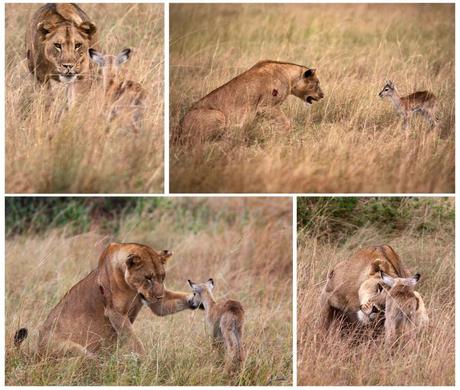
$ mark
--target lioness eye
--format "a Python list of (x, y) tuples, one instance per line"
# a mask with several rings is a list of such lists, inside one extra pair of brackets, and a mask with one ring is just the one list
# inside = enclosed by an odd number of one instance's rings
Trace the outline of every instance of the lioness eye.
[(54, 45), (56, 49), (61, 50), (61, 44), (57, 43), (54, 44)]
[(75, 46), (76, 51), (77, 50), (81, 48), (82, 46), (82, 44), (80, 43), (76, 43)]

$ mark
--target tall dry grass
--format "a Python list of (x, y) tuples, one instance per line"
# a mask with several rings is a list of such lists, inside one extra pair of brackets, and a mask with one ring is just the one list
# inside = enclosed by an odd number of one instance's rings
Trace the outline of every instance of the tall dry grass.
[[(162, 207), (138, 217), (127, 215), (121, 220), (116, 237), (108, 237), (99, 231), (96, 223), (90, 233), (74, 236), (66, 234), (66, 229), (50, 230), (40, 235), (19, 235), (8, 238), (6, 244), (6, 383), (10, 385), (237, 385), (292, 385), (292, 204), (290, 199), (187, 199), (173, 199)], [(171, 289), (189, 291), (187, 279), (202, 281), (214, 277), (216, 298), (231, 298), (241, 300), (245, 310), (244, 342), (247, 352), (247, 358), (241, 373), (226, 376), (220, 356), (211, 346), (211, 340), (205, 331), (203, 311), (186, 311), (165, 317), (158, 317), (143, 309), (134, 325), (135, 331), (145, 345), (149, 355), (139, 366), (121, 353), (90, 363), (68, 357), (57, 361), (40, 361), (34, 355), (38, 328), (51, 309), (72, 285), (85, 276), (95, 267), (102, 247), (109, 241), (114, 240), (144, 243), (158, 249), (169, 248), (175, 253), (167, 268), (166, 286)], [(15, 329), (25, 325), (29, 327), (31, 334), (19, 353), (11, 344)]]
[(7, 4), (6, 12), (6, 191), (10, 193), (26, 192), (33, 193), (115, 193), (162, 192), (163, 183), (163, 4), (83, 4), (82, 8), (98, 27), (100, 48), (104, 53), (117, 54), (124, 48), (129, 47), (134, 49), (132, 57), (124, 67), (128, 78), (141, 82), (147, 90), (148, 95), (143, 130), (138, 136), (115, 125), (108, 126), (103, 108), (102, 84), (99, 77), (93, 90), (82, 98), (70, 111), (65, 111), (64, 88), (54, 84), (51, 100), (48, 92), (34, 85), (32, 77), (27, 69), (24, 40), (27, 23), (39, 4)]
[[(399, 234), (385, 234), (373, 224), (360, 228), (343, 240), (324, 241), (311, 229), (302, 231), (298, 238), (298, 382), (302, 385), (455, 385), (455, 288), (454, 223), (445, 223), (436, 217), (438, 205), (446, 200), (433, 199), (432, 203), (412, 210), (412, 224)], [(425, 302), (431, 325), (420, 334), (414, 347), (395, 349), (392, 354), (384, 349), (383, 334), (377, 337), (353, 333), (343, 336), (337, 330), (325, 335), (319, 324), (319, 297), (326, 280), (327, 272), (339, 262), (346, 259), (360, 247), (387, 243), (397, 251), (406, 266), (413, 272), (421, 272), (422, 279), (417, 288)], [(415, 227), (422, 224), (431, 228), (422, 232)], [(451, 199), (450, 203), (453, 211), (455, 201)]]
[[(412, 4), (348, 4), (344, 5), (318, 4), (251, 5), (243, 4), (210, 5), (172, 4), (170, 8), (170, 94), (171, 134), (177, 133), (179, 120), (194, 102), (263, 59), (292, 62), (317, 68), (325, 98), (308, 109), (298, 98), (289, 97), (282, 108), (293, 123), (293, 130), (286, 134), (263, 120), (243, 131), (228, 130), (221, 140), (183, 146), (171, 145), (171, 191), (181, 192), (454, 192), (454, 5)], [(402, 94), (425, 89), (433, 91), (439, 99), (440, 129), (436, 132), (429, 132), (429, 126), (420, 118), (414, 119), (408, 131), (402, 130), (399, 118), (390, 102), (381, 100), (378, 95), (386, 79), (392, 79)]]

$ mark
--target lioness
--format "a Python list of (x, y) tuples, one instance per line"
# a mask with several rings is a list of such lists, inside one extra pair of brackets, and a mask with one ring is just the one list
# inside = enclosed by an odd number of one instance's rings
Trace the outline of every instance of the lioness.
[(353, 321), (357, 321), (357, 313), (360, 309), (359, 291), (361, 284), (370, 278), (380, 278), (380, 271), (395, 277), (402, 277), (406, 276), (406, 271), (403, 266), (398, 255), (389, 245), (384, 245), (365, 248), (360, 250), (350, 258), (337, 264), (328, 274), (327, 281), (325, 286), (321, 294), (321, 319), (324, 328), (328, 329), (332, 321), (337, 315), (342, 315)]
[(88, 50), (96, 41), (96, 27), (89, 19), (85, 12), (75, 4), (46, 4), (37, 10), (28, 24), (25, 39), (28, 67), (38, 83), (49, 85), (50, 79), (63, 83), (71, 83), (79, 79), (81, 85), (89, 83), (89, 77), (88, 73), (90, 68)]
[[(169, 251), (157, 252), (147, 246), (133, 243), (112, 243), (104, 250), (99, 259), (98, 266), (87, 276), (71, 288), (50, 313), (39, 331), (38, 351), (40, 355), (61, 354), (66, 352), (91, 357), (103, 347), (108, 347), (118, 342), (126, 344), (130, 350), (140, 355), (145, 353), (142, 343), (134, 333), (132, 325), (143, 305), (148, 306), (156, 315), (163, 316), (189, 308), (195, 309), (192, 301), (193, 295), (189, 293), (175, 292), (167, 290), (164, 285), (165, 273), (165, 264), (171, 255)], [(19, 345), (28, 334), (24, 328), (16, 332), (14, 344)]]
[(192, 105), (181, 121), (179, 138), (192, 139), (204, 139), (217, 135), (224, 129), (230, 127), (238, 127), (242, 128), (251, 123), (256, 118), (257, 114), (263, 114), (269, 117), (278, 125), (288, 130), (291, 126), (290, 122), (279, 106), (289, 95), (293, 95), (310, 104), (323, 98), (324, 94), (320, 87), (320, 83), (315, 70), (304, 66), (289, 63), (266, 60), (257, 63), (251, 68), (210, 93)]

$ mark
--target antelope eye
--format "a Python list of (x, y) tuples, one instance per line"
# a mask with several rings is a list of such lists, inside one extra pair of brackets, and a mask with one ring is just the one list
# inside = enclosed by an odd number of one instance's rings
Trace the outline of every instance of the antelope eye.
[(55, 43), (54, 46), (56, 49), (61, 50), (61, 44), (57, 43)]
[(82, 44), (80, 43), (76, 43), (75, 46), (76, 51), (77, 50), (81, 48), (82, 46)]

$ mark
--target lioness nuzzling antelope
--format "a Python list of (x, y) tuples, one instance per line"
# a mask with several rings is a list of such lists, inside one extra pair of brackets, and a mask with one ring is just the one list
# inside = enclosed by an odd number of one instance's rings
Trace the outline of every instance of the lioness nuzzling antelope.
[(209, 279), (206, 283), (197, 284), (189, 280), (188, 282), (193, 292), (194, 296), (191, 303), (195, 308), (203, 304), (205, 312), (206, 321), (210, 330), (212, 330), (213, 342), (214, 345), (223, 342), (225, 350), (225, 367), (226, 371), (239, 367), (244, 360), (244, 348), (242, 342), (244, 315), (244, 311), (240, 302), (233, 300), (229, 300), (216, 302), (212, 293), (214, 286), (213, 279)]
[(89, 49), (90, 59), (102, 68), (103, 85), (105, 93), (106, 103), (108, 110), (108, 120), (111, 121), (117, 118), (122, 124), (126, 125), (137, 133), (140, 129), (140, 125), (143, 115), (146, 92), (140, 83), (129, 80), (124, 80), (119, 67), (130, 59), (131, 49), (126, 48), (117, 55), (105, 55), (100, 53), (93, 49)]
[(437, 127), (437, 122), (435, 114), (435, 110), (436, 98), (434, 94), (428, 91), (419, 91), (403, 97), (400, 96), (392, 81), (387, 81), (379, 95), (382, 98), (388, 97), (393, 103), (396, 109), (403, 117), (403, 127), (407, 129), (409, 116), (415, 113), (421, 113), (430, 123), (433, 128)]

